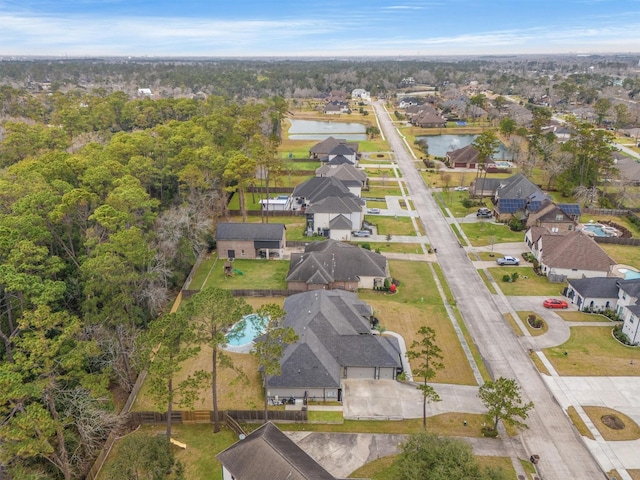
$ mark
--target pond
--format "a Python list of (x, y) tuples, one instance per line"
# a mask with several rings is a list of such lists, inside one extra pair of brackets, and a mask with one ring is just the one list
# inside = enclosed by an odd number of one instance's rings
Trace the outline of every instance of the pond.
[[(445, 157), (447, 152), (461, 148), (462, 148), (472, 143), (477, 137), (477, 135), (455, 135), (445, 134), (447, 135), (421, 136), (416, 137), (417, 140), (424, 139), (428, 143), (429, 151), (430, 156)], [(512, 160), (512, 156), (506, 149), (502, 143), (500, 143), (499, 150), (494, 156), (494, 159), (508, 160)]]
[(288, 138), (292, 140), (316, 140), (321, 141), (331, 136), (352, 141), (362, 141), (367, 140), (366, 127), (362, 124), (351, 122), (341, 122), (289, 119), (291, 125), (288, 131)]

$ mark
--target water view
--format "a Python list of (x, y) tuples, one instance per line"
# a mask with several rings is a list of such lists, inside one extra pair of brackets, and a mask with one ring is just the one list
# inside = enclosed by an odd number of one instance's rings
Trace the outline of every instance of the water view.
[[(429, 154), (432, 156), (445, 157), (447, 152), (461, 148), (462, 148), (472, 143), (477, 137), (477, 135), (455, 135), (445, 134), (447, 135), (423, 136), (416, 137), (418, 139), (423, 139), (427, 141), (429, 148)], [(499, 160), (512, 160), (512, 156), (501, 143), (499, 147), (499, 152), (494, 155), (494, 159)]]
[(291, 125), (288, 131), (288, 138), (294, 140), (316, 140), (321, 141), (331, 136), (337, 137), (352, 141), (362, 141), (367, 139), (366, 131), (366, 127), (362, 124), (351, 122), (339, 122), (289, 119)]

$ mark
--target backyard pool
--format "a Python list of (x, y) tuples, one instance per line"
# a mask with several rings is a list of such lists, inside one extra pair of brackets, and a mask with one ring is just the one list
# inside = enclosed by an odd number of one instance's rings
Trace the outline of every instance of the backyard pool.
[(618, 230), (612, 227), (598, 223), (591, 223), (583, 225), (583, 229), (588, 235), (602, 237), (608, 237), (617, 236), (621, 233)]
[(264, 333), (265, 327), (265, 319), (256, 314), (251, 314), (246, 316), (239, 322), (235, 324), (226, 336), (228, 345), (233, 346), (242, 346), (250, 344), (257, 337)]

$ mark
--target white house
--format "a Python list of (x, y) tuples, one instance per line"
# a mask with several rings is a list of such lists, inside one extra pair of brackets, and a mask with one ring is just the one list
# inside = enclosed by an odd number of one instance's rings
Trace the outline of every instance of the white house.
[(631, 344), (640, 344), (640, 304), (637, 303), (640, 298), (640, 279), (634, 279), (630, 280), (620, 280), (618, 284), (619, 288), (616, 313), (623, 322), (622, 332), (629, 338)]

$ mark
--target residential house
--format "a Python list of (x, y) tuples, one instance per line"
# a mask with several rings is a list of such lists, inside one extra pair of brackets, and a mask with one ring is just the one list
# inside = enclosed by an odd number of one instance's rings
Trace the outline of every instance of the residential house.
[(632, 279), (628, 280), (623, 280), (619, 281), (619, 287), (616, 311), (617, 316), (623, 321), (622, 331), (628, 338), (631, 344), (640, 344), (640, 279)]
[(368, 101), (371, 99), (370, 92), (365, 90), (366, 89), (358, 88), (353, 90), (352, 89), (351, 98), (355, 99), (359, 98), (363, 100)]
[(365, 172), (349, 164), (335, 165), (324, 164), (316, 170), (316, 177), (333, 177), (337, 179), (348, 188), (350, 192), (359, 197), (361, 196), (362, 189), (368, 187), (368, 179)]
[(283, 307), (286, 315), (283, 321), (283, 326), (293, 328), (299, 337), (298, 341), (285, 347), (281, 361), (281, 374), (266, 378), (267, 393), (270, 398), (302, 398), (319, 401), (343, 401), (342, 379), (395, 379), (402, 370), (401, 353), (396, 337), (375, 334), (372, 308), (353, 293), (341, 290), (315, 290), (286, 297)]
[[(295, 187), (292, 194), (294, 207), (299, 206), (303, 207), (307, 216), (307, 233), (317, 232), (322, 235), (341, 240), (350, 240), (350, 230), (359, 230), (362, 224), (366, 202), (351, 192), (348, 186), (335, 177), (314, 177)], [(351, 223), (351, 229), (345, 234), (344, 230), (331, 233), (331, 221), (340, 215), (344, 216)]]
[(231, 446), (215, 456), (222, 465), (222, 480), (263, 480), (267, 479), (290, 480), (337, 480), (285, 434), (272, 423), (267, 422)]
[(414, 125), (421, 128), (441, 128), (446, 127), (447, 120), (439, 115), (433, 113), (427, 112), (423, 112), (413, 116), (410, 121)]
[(446, 152), (445, 163), (452, 168), (463, 168), (476, 169), (479, 163), (484, 164), (488, 159), (483, 162), (479, 162), (479, 152), (474, 145), (471, 144), (464, 147), (454, 150)]
[[(631, 185), (640, 185), (640, 162), (621, 153), (616, 151), (615, 150), (612, 154), (614, 163), (619, 173), (619, 181), (624, 184)], [(616, 181), (613, 178), (609, 180)]]
[(303, 291), (325, 289), (338, 289), (350, 291), (355, 291), (362, 288), (371, 289), (384, 286), (384, 281), (390, 277), (388, 262), (383, 255), (352, 245), (331, 239), (324, 241), (311, 243), (305, 247), (304, 253), (292, 253), (289, 270), (286, 278), (288, 290)]
[(493, 195), (493, 200), (496, 217), (499, 221), (508, 221), (517, 214), (524, 214), (526, 209), (530, 212), (539, 210), (543, 203), (550, 198), (536, 185), (531, 182), (527, 177), (522, 174), (516, 174), (501, 180)]
[(332, 149), (328, 152), (327, 158), (329, 163), (334, 164), (339, 164), (336, 162), (331, 163), (336, 157), (340, 157), (347, 160), (347, 162), (353, 165), (356, 165), (358, 160), (357, 150), (353, 150), (351, 147), (346, 144), (338, 144)]
[(329, 156), (329, 153), (336, 147), (341, 144), (345, 145), (352, 151), (358, 154), (358, 149), (359, 147), (357, 142), (349, 142), (345, 139), (337, 139), (332, 136), (329, 136), (324, 140), (316, 144), (310, 149), (309, 154), (309, 158), (314, 159), (322, 159)]
[(552, 233), (564, 233), (575, 229), (577, 225), (580, 213), (580, 208), (578, 204), (567, 204), (557, 205), (549, 199), (545, 199), (541, 207), (536, 211), (529, 211), (529, 206), (527, 206), (527, 217), (526, 224), (527, 228), (535, 226), (540, 227), (544, 227)]
[(564, 295), (570, 299), (572, 304), (576, 304), (579, 311), (594, 312), (599, 312), (607, 310), (616, 311), (617, 305), (620, 278), (616, 277), (592, 277), (590, 278), (569, 279), (567, 288)]
[(346, 114), (351, 113), (350, 107), (348, 102), (340, 101), (330, 101), (325, 104), (322, 111), (326, 114), (342, 114), (342, 113)]
[(562, 233), (552, 233), (545, 228), (535, 226), (528, 229), (525, 235), (525, 240), (535, 258), (539, 262), (542, 272), (547, 276), (559, 280), (563, 278), (572, 279), (598, 277), (605, 277), (611, 275), (616, 262), (590, 237), (577, 230)]
[(286, 244), (286, 228), (284, 224), (271, 223), (267, 224), (257, 223), (218, 223), (216, 229), (216, 245), (219, 259), (226, 259), (242, 258), (246, 259), (267, 258), (282, 258)]

